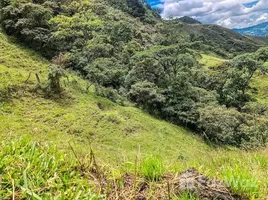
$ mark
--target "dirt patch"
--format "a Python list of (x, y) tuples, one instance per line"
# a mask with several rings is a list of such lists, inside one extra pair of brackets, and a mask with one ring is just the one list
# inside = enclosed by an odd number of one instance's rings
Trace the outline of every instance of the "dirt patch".
[(216, 199), (221, 200), (233, 200), (246, 199), (248, 198), (243, 198), (238, 195), (231, 192), (230, 189), (221, 182), (215, 179), (209, 179), (208, 177), (201, 174), (195, 169), (190, 169), (184, 172), (183, 172), (176, 176), (174, 178), (171, 185), (172, 185), (172, 189), (174, 193), (178, 195), (184, 192), (187, 192), (194, 195), (200, 199), (205, 200), (212, 200)]
[(215, 179), (211, 179), (201, 174), (195, 169), (189, 169), (189, 170), (176, 174), (171, 174), (162, 178), (162, 180), (158, 182), (147, 182), (144, 178), (127, 173), (123, 175), (121, 179), (116, 180), (112, 180), (102, 179), (102, 184), (101, 192), (105, 195), (105, 199), (116, 200), (144, 200), (151, 199), (168, 200), (174, 199), (174, 197), (179, 197), (183, 194), (187, 193), (188, 194), (196, 197), (201, 200), (247, 200), (248, 198), (239, 196), (239, 195), (232, 193), (230, 189), (222, 182)]

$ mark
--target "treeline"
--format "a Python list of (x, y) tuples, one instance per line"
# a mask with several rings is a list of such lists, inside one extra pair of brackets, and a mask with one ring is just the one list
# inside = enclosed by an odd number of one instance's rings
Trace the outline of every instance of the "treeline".
[[(263, 48), (254, 53), (238, 56), (215, 71), (207, 70), (199, 65), (200, 51), (205, 50), (228, 56), (234, 55), (238, 52), (246, 52), (245, 47), (249, 46), (251, 51), (257, 47), (248, 45), (236, 47), (235, 43), (225, 42), (215, 48), (207, 37), (201, 37), (197, 34), (190, 33), (186, 35), (178, 30), (184, 26), (179, 20), (161, 21), (157, 11), (150, 9), (148, 5), (139, 0), (108, 0), (104, 1), (98, 0), (91, 1), (85, 0), (76, 1), (70, 0), (5, 0), (0, 2), (2, 28), (7, 34), (12, 35), (53, 61), (60, 61), (59, 66), (68, 67), (80, 72), (84, 77), (95, 85), (97, 93), (123, 105), (124, 98), (132, 101), (138, 106), (155, 116), (192, 129), (210, 141), (243, 147), (265, 145), (268, 138), (268, 128), (267, 109), (253, 100), (248, 94), (251, 80), (256, 71), (267, 71), (263, 64), (268, 58), (268, 48)], [(220, 48), (226, 44), (226, 48)], [(232, 47), (232, 53), (228, 51)]]

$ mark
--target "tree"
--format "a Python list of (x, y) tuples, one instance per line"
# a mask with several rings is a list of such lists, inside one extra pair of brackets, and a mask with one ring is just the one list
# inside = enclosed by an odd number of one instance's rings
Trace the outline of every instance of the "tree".
[(268, 47), (263, 47), (265, 48), (260, 48), (256, 53), (256, 59), (263, 62), (267, 62), (268, 60)]
[(132, 37), (132, 30), (130, 25), (122, 21), (121, 21), (112, 25), (110, 35), (112, 44), (116, 45), (117, 44), (121, 42), (126, 43), (130, 41), (131, 41)]
[(87, 45), (88, 41), (94, 38), (94, 31), (99, 30), (102, 26), (102, 21), (91, 11), (90, 6), (91, 4), (87, 1), (84, 0), (80, 2), (73, 1), (71, 5), (76, 12), (72, 16), (62, 15), (58, 15), (49, 21), (54, 28), (53, 35), (54, 40), (60, 48), (61, 51), (68, 50), (72, 48), (76, 48), (80, 49)]
[(139, 106), (145, 110), (149, 111), (151, 113), (158, 113), (161, 109), (165, 102), (165, 98), (161, 93), (158, 87), (153, 83), (146, 81), (142, 81), (144, 82), (138, 82), (131, 86), (131, 88), (128, 94), (129, 99), (134, 102)]
[(30, 3), (18, 3), (9, 5), (2, 9), (1, 17), (3, 30), (4, 29), (7, 34), (16, 36), (33, 48), (40, 51), (45, 54), (49, 54), (48, 48), (50, 44), (50, 33), (51, 35), (50, 27), (48, 22), (52, 16), (52, 11), (49, 9), (42, 6), (42, 5)]
[(126, 73), (126, 69), (121, 65), (118, 63), (116, 59), (112, 58), (100, 58), (102, 59), (97, 59), (93, 62), (85, 67), (85, 70), (87, 74), (87, 78), (94, 83), (105, 87), (111, 87), (117, 89), (119, 89), (122, 85), (124, 81), (124, 77)]
[(247, 140), (247, 136), (240, 131), (241, 127), (246, 124), (246, 120), (245, 116), (234, 109), (228, 109), (224, 107), (219, 107), (210, 106), (199, 109), (200, 116), (198, 122), (199, 129), (203, 132), (203, 136), (207, 139), (211, 141), (219, 143), (235, 145), (236, 146), (240, 146), (243, 141)]
[(239, 108), (242, 108), (245, 103), (249, 100), (249, 96), (246, 92), (249, 87), (250, 81), (252, 78), (255, 72), (259, 69), (261, 69), (262, 65), (258, 62), (250, 55), (241, 55), (243, 56), (238, 56), (231, 61), (229, 68), (227, 72), (226, 79), (220, 91), (220, 97), (219, 101), (229, 107), (232, 106)]
[(133, 66), (132, 70), (129, 72), (125, 79), (126, 85), (128, 87), (135, 84), (135, 83), (140, 82), (147, 81), (153, 83), (157, 85), (162, 85), (162, 81), (163, 82), (165, 77), (165, 73), (164, 69), (161, 65), (160, 66), (158, 61), (153, 58), (148, 57), (146, 56), (142, 56), (131, 63)]

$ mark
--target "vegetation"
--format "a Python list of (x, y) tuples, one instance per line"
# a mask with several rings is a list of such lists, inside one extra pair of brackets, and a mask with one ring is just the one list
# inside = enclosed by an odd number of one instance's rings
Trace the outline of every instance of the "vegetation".
[[(207, 144), (187, 130), (153, 118), (134, 107), (123, 107), (97, 96), (92, 88), (86, 92), (87, 82), (72, 72), (64, 71), (69, 78), (70, 84), (64, 84), (65, 80), (61, 80), (62, 88), (67, 95), (62, 98), (47, 99), (43, 90), (33, 90), (39, 84), (35, 76), (31, 76), (25, 84), (30, 72), (38, 73), (42, 84), (46, 85), (50, 63), (40, 57), (33, 52), (13, 43), (1, 33), (1, 58), (1, 95), (8, 91), (8, 96), (1, 100), (0, 115), (0, 130), (2, 139), (1, 148), (1, 166), (0, 174), (2, 182), (1, 198), (5, 199), (22, 197), (29, 198), (49, 198), (53, 195), (59, 198), (64, 197), (87, 199), (87, 197), (98, 199), (104, 194), (100, 192), (97, 179), (89, 180), (85, 173), (92, 174), (81, 168), (81, 163), (91, 167), (89, 158), (90, 148), (94, 151), (97, 163), (101, 166), (109, 178), (122, 180), (120, 176), (127, 172), (143, 177), (147, 174), (148, 180), (153, 180), (156, 173), (159, 178), (164, 174), (183, 171), (190, 167), (194, 167), (206, 174), (224, 181), (229, 184), (234, 191), (255, 199), (261, 199), (268, 195), (266, 190), (267, 186), (267, 149), (261, 149), (257, 151), (245, 151), (234, 148), (224, 147), (216, 148)], [(150, 194), (154, 194), (153, 188), (156, 183), (148, 181), (153, 185)], [(181, 199), (187, 199), (188, 195), (182, 194)], [(254, 77), (253, 83), (258, 79), (262, 80), (262, 77)], [(46, 177), (37, 181), (36, 177)]]
[[(2, 136), (10, 138), (11, 142), (3, 141), (0, 155), (1, 161), (0, 173), (4, 188), (0, 193), (0, 198), (51, 198), (56, 195), (58, 198), (97, 199), (119, 194), (118, 190), (108, 192), (110, 185), (117, 188), (117, 181), (122, 185), (123, 179), (126, 172), (135, 175), (134, 186), (140, 178), (150, 185), (149, 197), (157, 191), (157, 183), (163, 184), (165, 174), (184, 170), (191, 166), (209, 175), (225, 181), (234, 192), (254, 199), (267, 197), (267, 157), (268, 127), (266, 86), (268, 51), (264, 41), (242, 36), (224, 28), (212, 25), (186, 24), (176, 18), (168, 21), (161, 20), (158, 14), (142, 1), (112, 0), (51, 1), (12, 0), (0, 2), (2, 31), (13, 37), (8, 37), (1, 33), (0, 46), (0, 116)], [(38, 182), (34, 177), (45, 177)], [(28, 50), (20, 45), (25, 45), (33, 49)], [(15, 45), (19, 41), (24, 44)], [(221, 147), (215, 145), (227, 145)]]
[[(209, 27), (201, 24), (194, 24), (189, 30), (180, 20), (162, 21), (157, 17), (157, 13), (139, 0), (132, 2), (123, 0), (116, 3), (112, 1), (103, 2), (82, 0), (84, 1), (62, 1), (60, 5), (52, 1), (33, 2), (29, 1), (10, 1), (2, 5), (1, 13), (2, 26), (6, 33), (15, 36), (28, 45), (54, 61), (56, 65), (52, 66), (48, 77), (49, 81), (46, 89), (49, 94), (61, 94), (60, 79), (64, 74), (61, 69), (66, 67), (75, 69), (85, 78), (93, 83), (98, 94), (122, 105), (126, 98), (156, 117), (164, 119), (176, 124), (185, 126), (199, 133), (211, 141), (240, 146), (248, 144), (257, 145), (264, 145), (266, 134), (261, 139), (245, 131), (253, 129), (250, 115), (239, 113), (244, 105), (251, 100), (247, 92), (250, 86), (250, 82), (256, 71), (264, 71), (263, 63), (267, 60), (268, 53), (266, 48), (253, 53), (236, 57), (221, 70), (221, 74), (215, 82), (207, 71), (198, 64), (200, 57), (200, 50), (213, 51), (218, 55), (227, 56), (235, 55), (240, 52), (253, 51), (260, 45), (258, 41), (250, 40), (232, 32), (216, 26)], [(223, 120), (234, 117), (239, 122), (235, 125), (228, 124), (229, 129), (221, 126), (217, 120)], [(220, 35), (243, 41), (240, 45), (225, 39), (218, 38)], [(214, 110), (220, 109), (226, 114), (220, 118), (214, 116)], [(203, 30), (198, 35), (193, 31), (199, 25)], [(211, 119), (210, 123), (204, 122), (202, 117)], [(225, 60), (217, 59), (217, 66)], [(228, 107), (239, 109), (229, 112)], [(206, 112), (207, 108), (211, 108), (211, 113)], [(266, 123), (262, 123), (256, 126), (262, 127)], [(226, 41), (226, 43), (218, 43), (218, 41)], [(218, 125), (211, 128), (211, 124)], [(212, 36), (216, 31), (217, 35)]]

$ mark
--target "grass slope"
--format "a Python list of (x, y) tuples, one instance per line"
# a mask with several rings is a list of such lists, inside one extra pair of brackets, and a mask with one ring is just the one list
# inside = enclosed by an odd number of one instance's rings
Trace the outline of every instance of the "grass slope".
[[(185, 129), (154, 118), (134, 107), (122, 107), (95, 95), (93, 88), (89, 93), (85, 92), (86, 82), (72, 72), (68, 72), (69, 82), (65, 81), (66, 96), (61, 99), (46, 99), (42, 94), (30, 91), (37, 85), (34, 73), (38, 73), (43, 84), (47, 76), (49, 63), (33, 52), (13, 43), (1, 33), (0, 38), (0, 135), (2, 139), (0, 150), (0, 178), (2, 182), (0, 189), (0, 199), (10, 199), (14, 194), (17, 199), (27, 198), (44, 199), (98, 199), (99, 197), (92, 193), (93, 184), (76, 169), (77, 161), (68, 143), (70, 142), (79, 158), (85, 157), (90, 151), (91, 146), (96, 155), (97, 161), (100, 165), (105, 166), (113, 177), (118, 176), (125, 172), (134, 172), (135, 166), (135, 160), (137, 156), (142, 160), (154, 156), (165, 166), (164, 173), (173, 172), (179, 172), (194, 167), (208, 175), (228, 182), (234, 191), (249, 196), (253, 199), (262, 199), (267, 197), (268, 158), (266, 149), (249, 152), (227, 147), (213, 147), (205, 143), (201, 139)], [(148, 171), (141, 167), (140, 173), (146, 175)], [(32, 71), (29, 81), (24, 82)], [(100, 103), (103, 108), (99, 108)]]
[(220, 58), (217, 57), (212, 55), (201, 54), (202, 58), (200, 59), (199, 63), (205, 67), (209, 68), (218, 67), (222, 65), (223, 63), (227, 61), (227, 60)]

